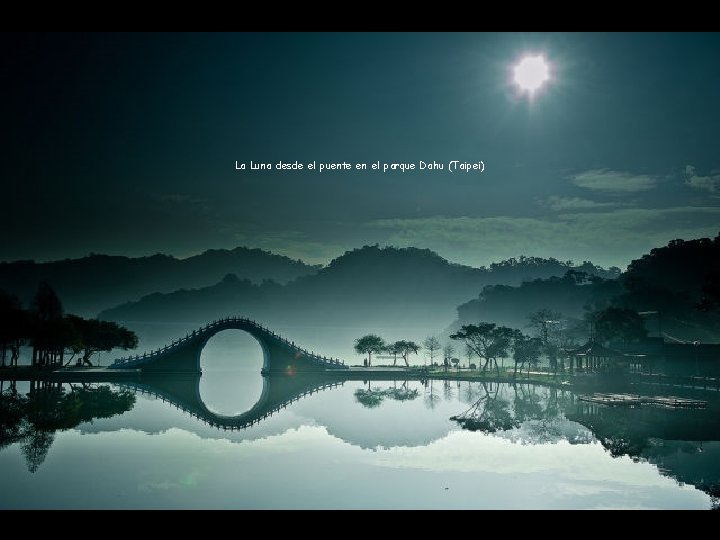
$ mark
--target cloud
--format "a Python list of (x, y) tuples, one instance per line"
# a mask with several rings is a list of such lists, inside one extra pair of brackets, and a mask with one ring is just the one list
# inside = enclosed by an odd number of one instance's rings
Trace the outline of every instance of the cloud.
[(685, 206), (659, 209), (623, 208), (600, 212), (583, 212), (561, 213), (549, 218), (497, 216), (493, 217), (437, 217), (413, 219), (388, 219), (372, 221), (368, 226), (386, 231), (385, 243), (400, 246), (429, 247), (452, 261), (477, 266), (520, 255), (553, 256), (561, 260), (572, 259), (576, 261), (590, 260), (598, 264), (624, 267), (632, 260), (653, 248), (678, 238), (714, 237), (718, 232), (718, 222), (720, 218), (720, 207), (702, 207)]
[(541, 202), (542, 205), (546, 206), (555, 211), (576, 210), (613, 207), (619, 205), (619, 203), (611, 202), (600, 202), (574, 197), (551, 196)]
[(577, 186), (596, 191), (600, 191), (610, 193), (627, 193), (645, 191), (655, 188), (657, 180), (647, 175), (635, 175), (630, 173), (605, 169), (593, 169), (568, 177)]
[(720, 175), (706, 176), (701, 176), (697, 175), (695, 167), (687, 164), (685, 172), (686, 176), (685, 184), (694, 189), (704, 190), (712, 193), (720, 190)]

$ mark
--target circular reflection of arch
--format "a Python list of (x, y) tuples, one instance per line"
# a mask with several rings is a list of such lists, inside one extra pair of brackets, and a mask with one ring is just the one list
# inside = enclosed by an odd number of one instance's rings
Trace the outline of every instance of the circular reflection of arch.
[(240, 330), (224, 330), (216, 334), (208, 340), (200, 355), (200, 366), (202, 373), (199, 384), (200, 398), (209, 411), (224, 416), (235, 416), (248, 410), (259, 400), (263, 389), (263, 378), (261, 374), (264, 359), (262, 347), (252, 335)]

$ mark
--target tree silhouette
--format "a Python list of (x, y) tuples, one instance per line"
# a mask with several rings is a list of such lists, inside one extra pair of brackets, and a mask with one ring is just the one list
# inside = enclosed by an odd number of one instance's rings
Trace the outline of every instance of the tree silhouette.
[(42, 281), (39, 285), (31, 304), (31, 311), (34, 317), (35, 326), (32, 337), (33, 353), (32, 361), (34, 365), (53, 365), (62, 361), (63, 351), (66, 345), (74, 341), (73, 328), (63, 320), (63, 310), (62, 303), (52, 287), (48, 282)]
[(430, 364), (433, 365), (436, 352), (440, 350), (441, 346), (440, 341), (436, 337), (432, 336), (428, 336), (423, 342), (423, 346), (428, 352), (430, 360)]
[(409, 367), (409, 354), (417, 354), (420, 349), (419, 345), (412, 341), (400, 340), (401, 341), (396, 341), (393, 345), (399, 352), (405, 362), (406, 367)]
[(482, 322), (478, 324), (463, 325), (459, 331), (449, 337), (461, 341), (478, 357), (485, 360), (482, 370), (486, 372), (488, 365), (494, 364), (498, 371), (497, 359), (508, 355), (509, 349), (515, 337), (520, 335), (519, 331), (491, 323)]
[(403, 354), (398, 344), (399, 342), (394, 342), (385, 346), (384, 351), (385, 352), (393, 356), (393, 366), (396, 366), (397, 362), (397, 356)]
[(106, 352), (118, 347), (124, 350), (135, 348), (138, 343), (138, 338), (135, 333), (113, 322), (94, 319), (85, 319), (72, 315), (68, 318), (77, 331), (77, 338), (73, 346), (73, 352), (78, 353), (82, 352), (82, 360), (84, 364), (92, 365), (90, 359), (93, 354), (102, 351)]
[(528, 314), (530, 326), (535, 332), (537, 337), (541, 339), (543, 345), (546, 345), (555, 339), (555, 335), (558, 333), (560, 320), (562, 316), (559, 312), (544, 308)]
[(528, 363), (528, 372), (531, 365), (536, 365), (539, 361), (543, 347), (541, 338), (533, 338), (520, 334), (514, 340), (513, 345), (514, 375), (516, 378), (519, 365), (521, 371), (524, 364)]
[(373, 353), (379, 353), (383, 351), (385, 347), (385, 344), (382, 338), (373, 334), (369, 334), (357, 339), (354, 346), (355, 351), (359, 354), (368, 354), (367, 365), (370, 366)]
[[(21, 347), (31, 335), (31, 318), (29, 313), (22, 309), (21, 303), (17, 296), (0, 291), (0, 356), (3, 368), (9, 359), (10, 366), (17, 366)], [(8, 353), (10, 357), (8, 360)]]
[(443, 364), (446, 372), (447, 371), (451, 363), (458, 363), (459, 360), (453, 357), (456, 351), (455, 347), (451, 343), (447, 343), (443, 348), (443, 355), (444, 359)]
[(43, 280), (39, 285), (32, 302), (32, 310), (39, 321), (50, 321), (60, 319), (63, 314), (63, 306), (58, 296), (50, 284)]
[(75, 428), (83, 422), (91, 421), (96, 418), (108, 418), (131, 409), (135, 402), (135, 394), (129, 390), (114, 391), (108, 385), (75, 387), (71, 384), (68, 392), (67, 386), (60, 383), (32, 380), (28, 395), (20, 395), (13, 386), (0, 394), (0, 449), (15, 443), (20, 443), (22, 452), (25, 457), (28, 469), (32, 473), (36, 472), (45, 459), (53, 442), (56, 431)]

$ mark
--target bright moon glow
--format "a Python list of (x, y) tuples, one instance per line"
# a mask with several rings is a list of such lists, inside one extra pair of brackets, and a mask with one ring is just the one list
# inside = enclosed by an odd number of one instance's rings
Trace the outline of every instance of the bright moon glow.
[(514, 82), (518, 85), (520, 89), (529, 92), (531, 95), (545, 83), (549, 78), (549, 68), (543, 56), (526, 56), (514, 68)]

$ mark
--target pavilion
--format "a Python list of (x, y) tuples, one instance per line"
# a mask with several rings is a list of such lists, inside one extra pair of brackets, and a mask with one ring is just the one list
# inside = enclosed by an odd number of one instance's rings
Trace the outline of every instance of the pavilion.
[(588, 371), (604, 371), (621, 359), (625, 359), (627, 355), (624, 353), (604, 346), (592, 337), (587, 343), (577, 348), (564, 350), (570, 359), (570, 365), (571, 369), (584, 369)]

